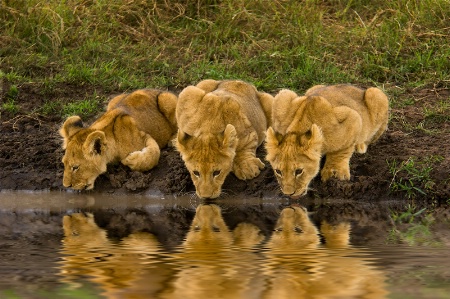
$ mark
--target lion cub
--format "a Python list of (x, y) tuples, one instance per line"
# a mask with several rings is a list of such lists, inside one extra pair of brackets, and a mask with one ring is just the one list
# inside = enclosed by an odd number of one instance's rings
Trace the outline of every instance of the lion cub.
[(226, 177), (231, 171), (241, 180), (251, 179), (257, 176), (264, 167), (264, 163), (256, 156), (256, 149), (264, 140), (265, 132), (270, 124), (273, 97), (266, 93), (258, 92), (253, 85), (240, 81), (226, 81), (204, 80), (194, 86), (187, 87), (180, 93), (176, 113), (179, 129), (175, 144), (182, 157), (194, 183), (197, 195), (201, 198), (217, 198), (221, 193), (221, 187)]
[(80, 116), (71, 116), (64, 123), (59, 131), (63, 139), (64, 156), (62, 160), (64, 164), (64, 172), (63, 185), (77, 190), (84, 189), (88, 190), (93, 188), (96, 177), (105, 172), (109, 163), (120, 162), (136, 171), (146, 171), (157, 165), (160, 155), (160, 148), (166, 146), (176, 132), (177, 128), (175, 116), (177, 97), (172, 93), (149, 89), (142, 89), (129, 94), (122, 94), (115, 97), (109, 102), (106, 112), (89, 127), (84, 128)]
[[(252, 294), (258, 294), (260, 284), (254, 282), (264, 282), (264, 278), (259, 274), (260, 270), (258, 256), (251, 249), (262, 242), (264, 238), (258, 227), (250, 223), (241, 223), (231, 232), (223, 217), (221, 208), (214, 204), (200, 204), (197, 209), (184, 242), (171, 256), (171, 260), (178, 270), (174, 280), (169, 282), (159, 298), (169, 299), (182, 298), (186, 299), (209, 298), (248, 298), (249, 290), (252, 290)], [(258, 296), (251, 296), (258, 299)]]
[(321, 173), (321, 180), (325, 181), (332, 177), (344, 180), (350, 180), (349, 161), (354, 151), (361, 153), (365, 153), (369, 144), (377, 140), (387, 128), (389, 103), (386, 95), (379, 88), (370, 88), (365, 90), (349, 85), (338, 85), (330, 86), (318, 85), (309, 89), (304, 96), (299, 96), (291, 90), (282, 90), (274, 97), (272, 127), (267, 130), (266, 145), (267, 154), (266, 158), (272, 166), (283, 193), (292, 197), (296, 198), (306, 194), (309, 184), (319, 171), (321, 157), (326, 154), (326, 160)]
[[(293, 205), (282, 210), (274, 228), (273, 233), (265, 246), (266, 265), (260, 268), (266, 272), (266, 287), (261, 298), (384, 298), (387, 294), (384, 282), (387, 276), (369, 262), (370, 260), (365, 252), (351, 246), (350, 241), (351, 226), (349, 222), (343, 222), (333, 225), (324, 220), (321, 222), (320, 229), (310, 219), (306, 208)], [(326, 243), (322, 244), (320, 235)]]

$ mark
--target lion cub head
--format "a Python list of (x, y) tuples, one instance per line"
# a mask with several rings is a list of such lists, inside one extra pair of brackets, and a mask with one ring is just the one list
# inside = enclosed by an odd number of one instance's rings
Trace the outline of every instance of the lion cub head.
[(108, 243), (107, 238), (106, 231), (98, 227), (99, 226), (95, 223), (93, 214), (89, 213), (72, 213), (74, 214), (64, 216), (63, 219), (64, 243), (67, 245), (79, 246), (83, 246), (89, 244), (99, 244)]
[(296, 198), (306, 194), (311, 181), (318, 173), (320, 169), (321, 151), (323, 140), (323, 136), (321, 130), (317, 125), (313, 124), (310, 130), (304, 134), (300, 135), (296, 133), (288, 133), (284, 136), (278, 133), (271, 127), (267, 130), (266, 142), (267, 158), (273, 169), (282, 191), (286, 195)]
[(64, 168), (63, 185), (78, 190), (84, 189), (89, 190), (93, 188), (96, 178), (107, 170), (108, 158), (106, 154), (106, 137), (104, 132), (83, 128), (83, 124), (79, 116), (70, 116), (64, 123), (60, 131), (61, 136), (64, 138), (63, 149), (65, 149), (65, 154), (62, 160), (64, 164)]
[(306, 208), (299, 206), (294, 205), (287, 207), (282, 210), (274, 228), (274, 231), (269, 241), (269, 247), (279, 250), (297, 250), (300, 248), (316, 248), (320, 243), (319, 232), (315, 225), (311, 221), (308, 215)]
[(186, 237), (185, 245), (190, 246), (199, 247), (197, 246), (214, 247), (218, 246), (220, 247), (232, 245), (233, 240), (233, 236), (226, 224), (222, 216), (221, 209), (218, 205), (212, 204), (202, 204), (197, 207), (195, 216), (190, 227), (190, 229)]
[(223, 132), (218, 134), (209, 133), (202, 134), (198, 136), (192, 136), (179, 130), (176, 142), (176, 146), (181, 155), (190, 174), (193, 182), (195, 186), (197, 195), (201, 198), (216, 198), (220, 196), (221, 192), (221, 188), (227, 176), (232, 171), (233, 161), (236, 153), (237, 141), (237, 135), (234, 125), (228, 124)]

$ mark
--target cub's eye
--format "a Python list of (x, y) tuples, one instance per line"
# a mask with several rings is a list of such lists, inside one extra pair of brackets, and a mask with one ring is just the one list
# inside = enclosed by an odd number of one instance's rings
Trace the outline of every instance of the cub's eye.
[(281, 170), (277, 169), (275, 169), (275, 173), (279, 176), (282, 176), (282, 174)]
[(193, 171), (193, 173), (196, 177), (200, 177), (200, 175), (199, 171)]
[(295, 172), (295, 176), (299, 176), (303, 173), (303, 169), (299, 168), (300, 169), (296, 169)]
[(220, 175), (221, 171), (219, 170), (217, 170), (213, 172), (213, 177), (216, 177)]
[(297, 226), (294, 228), (294, 231), (297, 233), (303, 233), (303, 229), (302, 231), (301, 227)]
[(213, 226), (212, 228), (213, 232), (220, 232), (220, 228), (216, 226)]
[(283, 228), (281, 227), (276, 227), (278, 228), (274, 228), (274, 232), (282, 232), (283, 230)]
[(76, 171), (80, 168), (79, 167), (77, 164), (76, 166), (72, 166), (72, 171)]

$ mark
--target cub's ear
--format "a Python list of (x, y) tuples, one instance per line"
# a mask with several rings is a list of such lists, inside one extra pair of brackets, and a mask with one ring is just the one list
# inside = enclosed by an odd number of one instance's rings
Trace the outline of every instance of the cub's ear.
[(191, 99), (192, 100), (201, 101), (201, 100), (204, 96), (206, 94), (204, 90), (199, 88), (195, 86), (188, 86), (182, 90), (178, 97), (179, 100), (183, 100), (187, 98)]
[(203, 99), (205, 95), (205, 91), (195, 86), (188, 86), (182, 90), (178, 96), (178, 100), (176, 106), (176, 119), (178, 123), (182, 123), (187, 122), (184, 120), (189, 120), (196, 117), (198, 118), (197, 109), (194, 109)]
[(269, 127), (267, 131), (266, 138), (266, 146), (273, 147), (277, 147), (280, 143), (283, 137), (283, 135), (277, 132), (271, 127)]
[(217, 88), (220, 83), (220, 81), (218, 81), (211, 79), (207, 79), (198, 83), (196, 86), (197, 87), (205, 91), (205, 93), (208, 93), (213, 91)]
[(266, 117), (267, 122), (267, 126), (271, 126), (272, 124), (272, 110), (274, 101), (274, 97), (271, 95), (267, 93), (261, 92), (259, 92), (258, 95), (259, 100), (262, 106), (264, 113)]
[(86, 139), (83, 145), (83, 152), (85, 156), (89, 156), (100, 155), (104, 154), (104, 153), (106, 149), (106, 137), (104, 132), (100, 131), (97, 130), (89, 134)]
[(323, 140), (323, 135), (321, 129), (315, 124), (313, 124), (311, 128), (305, 135), (308, 140), (306, 146), (307, 155), (312, 159), (317, 159), (321, 157), (322, 148)]
[(170, 122), (172, 124), (173, 124), (175, 127), (177, 123), (176, 118), (176, 107), (178, 99), (176, 95), (170, 92), (163, 92), (158, 95), (157, 100), (158, 107), (161, 112)]
[(176, 140), (175, 145), (178, 151), (182, 152), (183, 151), (186, 149), (186, 145), (188, 141), (192, 136), (186, 133), (179, 129), (178, 131)]
[(223, 148), (229, 148), (235, 150), (237, 146), (238, 142), (237, 133), (234, 126), (228, 123), (223, 133)]
[(67, 118), (63, 125), (62, 126), (59, 131), (59, 133), (63, 138), (63, 149), (66, 149), (69, 138), (79, 131), (83, 128), (83, 124), (81, 118), (78, 116), (72, 116), (68, 118)]

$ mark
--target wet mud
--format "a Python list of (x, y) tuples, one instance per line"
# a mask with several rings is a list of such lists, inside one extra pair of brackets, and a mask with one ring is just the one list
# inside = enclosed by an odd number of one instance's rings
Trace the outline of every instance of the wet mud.
[[(332, 198), (373, 201), (390, 199), (395, 200), (411, 199), (438, 202), (447, 202), (450, 198), (450, 125), (446, 116), (430, 117), (423, 113), (424, 109), (437, 106), (439, 102), (448, 100), (450, 93), (448, 89), (431, 89), (411, 90), (400, 96), (400, 100), (410, 98), (421, 99), (400, 108), (391, 108), (391, 118), (388, 131), (374, 144), (369, 146), (367, 153), (362, 155), (355, 153), (351, 160), (351, 178), (348, 182), (332, 179), (323, 183), (318, 175), (310, 186), (312, 190), (298, 201), (317, 198)], [(49, 99), (42, 96), (37, 86), (29, 85), (20, 86), (18, 104), (20, 108), (19, 113), (12, 115), (2, 110), (0, 129), (0, 190), (64, 190), (62, 183), (63, 171), (61, 141), (58, 130), (63, 120), (57, 117), (45, 116), (35, 112)], [(110, 165), (106, 173), (97, 178), (95, 189), (89, 193), (143, 194), (155, 193), (181, 195), (194, 194), (194, 187), (187, 171), (178, 153), (174, 148), (167, 148), (162, 151), (159, 166), (145, 173), (134, 172), (122, 165)], [(266, 167), (257, 178), (247, 181), (240, 181), (231, 174), (224, 183), (224, 197), (231, 196), (247, 196), (260, 197), (281, 196), (277, 183), (270, 166), (266, 161)], [(416, 192), (412, 195), (402, 190), (395, 191), (392, 187), (393, 180), (408, 180), (411, 174), (404, 172), (395, 173), (388, 162), (396, 161), (398, 166), (412, 157), (418, 162), (423, 162), (432, 168), (427, 181), (414, 181), (415, 186), (424, 192)], [(63, 99), (76, 94), (73, 87), (68, 86), (55, 93), (54, 97)], [(264, 147), (259, 147), (258, 155), (263, 161), (265, 154)], [(90, 124), (96, 116), (84, 121)]]

